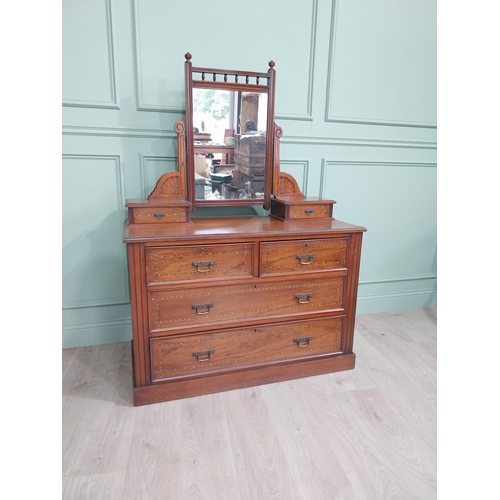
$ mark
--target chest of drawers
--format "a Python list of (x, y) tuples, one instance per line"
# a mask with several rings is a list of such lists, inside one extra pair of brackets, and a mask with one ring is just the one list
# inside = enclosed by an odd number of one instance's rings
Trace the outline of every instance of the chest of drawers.
[(141, 405), (354, 368), (353, 339), (360, 257), (363, 228), (332, 219), (320, 219), (284, 221), (263, 217), (229, 217), (225, 218), (195, 219), (185, 224), (128, 224), (125, 233), (128, 255), (132, 313), (133, 341), (134, 405)]

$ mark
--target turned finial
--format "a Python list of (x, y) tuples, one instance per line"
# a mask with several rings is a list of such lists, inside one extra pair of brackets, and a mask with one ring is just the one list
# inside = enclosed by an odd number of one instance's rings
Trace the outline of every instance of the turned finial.
[(188, 51), (185, 55), (185, 58), (188, 63), (191, 60), (192, 56)]
[(273, 69), (275, 65), (275, 63), (272, 59), (268, 64), (271, 69)]

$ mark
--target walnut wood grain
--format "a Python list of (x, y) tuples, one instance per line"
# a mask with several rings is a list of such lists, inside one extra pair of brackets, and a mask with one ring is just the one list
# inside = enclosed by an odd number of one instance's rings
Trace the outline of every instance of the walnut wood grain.
[[(284, 221), (263, 217), (196, 218), (185, 224), (127, 224), (125, 238), (129, 252), (133, 339), (134, 404), (139, 405), (316, 374), (350, 369), (354, 367), (353, 338), (361, 243), (364, 228), (331, 219), (314, 219), (306, 221)], [(336, 328), (324, 330), (322, 325), (329, 321), (336, 321)], [(129, 209), (136, 209), (142, 202), (129, 202)], [(315, 327), (301, 329), (304, 320)], [(282, 344), (286, 330), (292, 337)], [(260, 338), (257, 344), (250, 343), (252, 339)]]
[(342, 269), (347, 269), (347, 238), (312, 239), (296, 240), (284, 242), (263, 242), (259, 245), (261, 250), (260, 269), (259, 276), (278, 276), (288, 274), (314, 273), (320, 271), (330, 271)]
[(345, 275), (331, 275), (327, 277), (310, 277), (306, 280), (262, 280), (258, 282), (251, 281), (244, 284), (226, 284), (215, 287), (210, 285), (187, 288), (169, 288), (161, 291), (149, 290), (147, 296), (149, 315), (149, 332), (153, 334), (161, 331), (175, 333), (185, 330), (201, 330), (226, 327), (233, 325), (253, 323), (260, 324), (272, 320), (299, 318), (343, 312), (344, 285)]
[(211, 283), (215, 280), (250, 277), (252, 273), (253, 253), (257, 251), (254, 244), (237, 244), (209, 245), (205, 244), (184, 246), (166, 247), (152, 247), (146, 249), (147, 285), (159, 285), (180, 282), (190, 282)]
[(191, 219), (191, 224), (181, 225), (176, 224), (166, 225), (126, 225), (124, 239), (125, 243), (163, 241), (169, 245), (179, 241), (187, 240), (194, 241), (202, 239), (209, 241), (223, 241), (232, 240), (253, 241), (257, 239), (268, 240), (275, 238), (293, 239), (295, 237), (319, 237), (326, 236), (333, 237), (366, 232), (365, 228), (337, 220), (326, 219), (299, 221), (280, 221), (272, 218), (252, 216), (248, 217), (206, 218)]
[(301, 321), (225, 330), (211, 333), (203, 333), (187, 335), (176, 335), (151, 339), (151, 365), (153, 380), (165, 380), (205, 373), (213, 373), (246, 367), (270, 364), (280, 362), (284, 363), (294, 359), (318, 357), (325, 355), (339, 353), (343, 317), (335, 317), (306, 321)]

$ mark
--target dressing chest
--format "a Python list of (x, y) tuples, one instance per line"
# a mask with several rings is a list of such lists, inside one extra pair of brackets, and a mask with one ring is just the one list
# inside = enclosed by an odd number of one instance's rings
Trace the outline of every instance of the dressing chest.
[[(267, 73), (232, 72), (246, 77), (244, 84), (223, 82), (217, 87), (217, 74), (228, 75), (227, 71), (193, 67), (186, 54), (186, 125), (183, 119), (176, 124), (178, 151), (178, 171), (164, 174), (147, 200), (127, 201), (128, 217), (124, 240), (127, 246), (131, 297), (133, 340), (134, 405), (142, 405), (354, 368), (353, 340), (363, 227), (335, 220), (332, 215), (334, 201), (305, 197), (291, 175), (279, 171), (279, 139), (283, 132), (274, 122), (274, 62)], [(259, 173), (253, 185), (253, 172), (246, 169), (244, 178), (230, 159), (232, 144), (238, 144), (244, 131), (232, 122), (227, 128), (236, 140), (220, 146), (222, 162), (207, 153), (207, 177), (201, 179), (204, 193), (215, 193), (214, 197), (201, 199), (196, 195), (194, 158), (203, 149), (192, 137), (197, 130), (192, 121), (192, 92), (197, 84), (201, 88), (226, 88), (240, 94), (260, 92), (266, 96), (265, 151), (258, 154), (265, 159), (264, 177), (259, 159)], [(190, 217), (196, 206), (210, 206), (211, 200), (219, 207), (258, 203), (271, 212), (269, 216)], [(192, 83), (195, 71), (213, 76), (209, 82)], [(216, 182), (210, 182), (214, 167), (221, 168)], [(222, 198), (223, 193), (239, 193), (238, 198)], [(220, 189), (219, 178), (228, 178), (224, 191)], [(258, 83), (248, 84), (249, 77), (256, 78)]]

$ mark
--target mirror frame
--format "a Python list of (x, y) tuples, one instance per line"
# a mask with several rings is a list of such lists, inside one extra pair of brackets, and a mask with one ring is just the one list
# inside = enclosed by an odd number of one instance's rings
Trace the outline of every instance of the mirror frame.
[[(269, 62), (269, 70), (265, 73), (197, 67), (192, 66), (190, 53), (185, 53), (186, 109), (186, 143), (188, 183), (187, 195), (194, 211), (197, 206), (234, 206), (261, 205), (268, 211), (271, 205), (271, 194), (273, 182), (274, 134), (275, 64), (273, 60)], [(264, 198), (203, 200), (204, 199), (195, 199), (195, 155), (193, 109), (193, 92), (195, 88), (224, 90), (242, 92), (256, 92), (268, 94), (267, 109), (265, 167)]]

